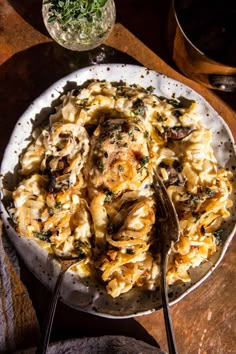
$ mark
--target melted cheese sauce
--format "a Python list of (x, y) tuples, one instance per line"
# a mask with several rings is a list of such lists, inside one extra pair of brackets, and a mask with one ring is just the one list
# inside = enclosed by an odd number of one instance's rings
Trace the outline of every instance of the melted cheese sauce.
[(61, 257), (79, 257), (79, 263), (73, 269), (82, 277), (94, 276), (99, 277), (112, 297), (116, 297), (134, 287), (153, 290), (159, 285), (160, 268), (159, 266), (158, 237), (155, 212), (157, 202), (152, 185), (153, 169), (157, 169), (164, 182), (178, 214), (180, 225), (180, 240), (173, 245), (167, 273), (167, 283), (171, 284), (178, 280), (189, 281), (188, 270), (206, 260), (215, 252), (221, 229), (222, 221), (230, 215), (231, 172), (218, 168), (211, 144), (211, 132), (205, 128), (196, 112), (196, 103), (188, 100), (169, 99), (155, 96), (150, 88), (145, 89), (139, 86), (103, 81), (94, 81), (76, 91), (72, 91), (61, 98), (61, 103), (43, 129), (32, 135), (32, 141), (20, 159), (20, 169), (21, 181), (12, 193), (14, 206), (12, 211), (18, 233), (23, 237), (33, 238), (50, 251)]

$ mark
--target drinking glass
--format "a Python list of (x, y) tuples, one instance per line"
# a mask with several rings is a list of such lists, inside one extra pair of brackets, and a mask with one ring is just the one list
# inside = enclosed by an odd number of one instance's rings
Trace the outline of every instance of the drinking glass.
[[(74, 15), (73, 22), (65, 24), (61, 19), (61, 16), (53, 17), (52, 6), (53, 1), (43, 1), (42, 12), (44, 23), (51, 37), (60, 45), (68, 49), (76, 51), (86, 51), (97, 47), (104, 41), (111, 31), (115, 22), (116, 14), (116, 10), (114, 0), (108, 0), (105, 5), (99, 8), (99, 11), (95, 12), (88, 16), (78, 16), (76, 20)], [(66, 10), (65, 6), (63, 9), (63, 4), (66, 4), (66, 1), (60, 1), (64, 12)]]

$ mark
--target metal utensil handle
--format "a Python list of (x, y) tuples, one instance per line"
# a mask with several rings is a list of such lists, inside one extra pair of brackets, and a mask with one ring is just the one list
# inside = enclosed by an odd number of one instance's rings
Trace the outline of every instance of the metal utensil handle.
[(177, 350), (175, 338), (169, 308), (168, 298), (166, 282), (166, 273), (167, 259), (167, 255), (165, 254), (164, 258), (161, 263), (161, 270), (162, 274), (161, 279), (161, 293), (163, 309), (164, 318), (166, 330), (169, 353), (170, 354), (178, 354)]
[(48, 314), (44, 322), (42, 327), (40, 339), (39, 344), (36, 351), (36, 354), (45, 354), (47, 350), (50, 338), (51, 330), (57, 304), (60, 292), (60, 285), (61, 287), (63, 277), (67, 269), (62, 269), (57, 279), (57, 280), (52, 296), (49, 306), (49, 309)]

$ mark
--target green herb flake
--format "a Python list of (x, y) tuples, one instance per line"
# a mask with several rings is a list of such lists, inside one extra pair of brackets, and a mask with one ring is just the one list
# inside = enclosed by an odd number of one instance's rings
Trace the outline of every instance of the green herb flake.
[(124, 171), (124, 167), (121, 165), (119, 165), (118, 168), (119, 171), (122, 172)]
[(148, 140), (150, 140), (150, 135), (148, 131), (145, 131), (144, 134), (144, 138)]
[(52, 234), (50, 231), (46, 232), (42, 232), (44, 231), (40, 232), (33, 232), (34, 237), (35, 237), (43, 241), (50, 242), (50, 238)]
[(206, 193), (209, 197), (213, 197), (215, 195), (215, 191), (208, 187), (205, 188)]
[(134, 134), (132, 129), (129, 129), (128, 134), (132, 141), (134, 141)]
[(49, 208), (48, 211), (49, 215), (52, 216), (56, 213), (55, 212), (53, 208)]
[(104, 169), (104, 164), (102, 160), (98, 161), (98, 164), (97, 165), (100, 172), (103, 173), (105, 168)]
[(139, 99), (136, 99), (133, 103), (132, 110), (131, 110), (133, 114), (142, 116), (143, 118), (145, 114), (145, 108), (144, 104), (142, 100), (138, 98)]
[(139, 161), (141, 166), (142, 167), (147, 164), (149, 163), (149, 157), (147, 156), (145, 156), (141, 158), (140, 159)]
[(77, 106), (84, 109), (86, 108), (88, 102), (88, 98), (84, 98), (86, 99), (83, 99), (78, 102), (77, 101)]
[(224, 230), (225, 229), (221, 228), (217, 230), (214, 232), (214, 234), (217, 246), (218, 245), (220, 245), (222, 241), (222, 238)]
[(58, 209), (60, 209), (61, 211), (62, 207), (62, 203), (60, 202), (56, 202), (55, 204), (55, 208)]
[(153, 93), (155, 89), (153, 86), (149, 86), (146, 88), (146, 92), (149, 94)]
[(100, 20), (102, 14), (101, 9), (104, 7), (108, 0), (84, 0), (80, 1), (76, 0), (51, 0), (49, 1), (44, 1), (43, 5), (49, 5), (49, 17), (48, 22), (53, 22), (56, 20), (62, 27), (64, 30), (66, 27), (75, 28), (73, 29), (79, 28), (79, 22), (82, 18), (81, 25), (82, 27), (85, 19), (86, 19), (88, 23), (92, 23), (96, 20)]
[(106, 196), (104, 200), (104, 203), (112, 202), (113, 201), (115, 197), (115, 193), (111, 191), (107, 190), (106, 189), (105, 194)]
[(157, 121), (159, 122), (163, 122), (167, 121), (168, 118), (164, 117), (163, 118), (159, 112), (157, 112)]
[(135, 254), (135, 250), (131, 248), (127, 248), (129, 249), (126, 249), (126, 253), (130, 255), (131, 255)]

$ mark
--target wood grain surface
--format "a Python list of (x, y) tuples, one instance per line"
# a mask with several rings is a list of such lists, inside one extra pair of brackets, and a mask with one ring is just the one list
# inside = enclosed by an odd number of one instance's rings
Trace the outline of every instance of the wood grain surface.
[[(1, 117), (0, 148), (1, 156), (16, 121), (31, 102), (35, 98), (52, 83), (61, 77), (93, 60), (100, 53), (96, 50), (89, 53), (72, 53), (56, 45), (49, 37), (43, 25), (41, 15), (41, 0), (22, 1), (12, 0), (0, 0), (0, 107)], [(236, 248), (236, 239), (233, 239), (223, 260), (215, 271), (203, 284), (174, 306), (171, 309), (179, 354), (215, 354), (236, 353), (236, 264), (235, 260)], [(163, 16), (161, 2), (157, 1), (158, 14), (152, 12), (154, 1), (144, 3), (136, 0), (136, 11), (135, 16), (133, 11), (135, 4), (135, 0), (116, 0), (118, 19), (139, 36), (142, 40), (146, 40), (147, 46), (121, 24), (117, 23), (102, 49), (105, 59), (110, 62), (117, 60), (129, 63), (137, 62), (149, 68), (165, 74), (190, 86), (204, 97), (226, 121), (236, 138), (236, 115), (234, 109), (235, 97), (231, 93), (226, 99), (224, 94), (213, 92), (182, 76), (171, 62), (164, 48), (157, 48), (157, 42), (160, 46), (163, 42), (163, 29), (160, 25), (164, 23), (164, 16), (167, 12), (167, 5), (163, 6)], [(110, 320), (84, 314), (67, 307), (63, 304), (59, 304), (52, 332), (52, 340), (89, 335), (119, 334), (128, 335), (153, 343), (157, 341), (163, 349), (167, 350), (162, 310), (149, 315), (125, 320)], [(22, 262), (22, 279), (29, 291), (40, 322), (43, 320), (50, 294), (24, 267)], [(160, 24), (156, 27), (153, 22), (159, 19)]]

